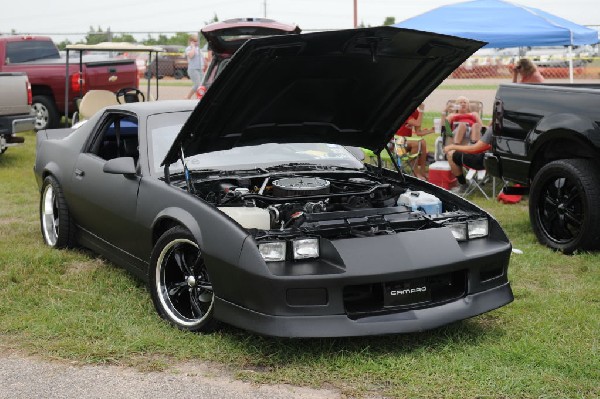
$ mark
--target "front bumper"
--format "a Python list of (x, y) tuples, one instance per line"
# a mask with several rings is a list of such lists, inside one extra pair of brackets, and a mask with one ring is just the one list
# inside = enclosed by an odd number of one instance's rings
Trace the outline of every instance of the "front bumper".
[(344, 315), (308, 316), (276, 316), (263, 314), (246, 309), (219, 298), (215, 299), (215, 310), (223, 321), (256, 333), (270, 336), (303, 338), (365, 336), (417, 332), (432, 329), (457, 321), (469, 318), (503, 306), (513, 301), (513, 295), (509, 282), (498, 287), (464, 297), (452, 302), (430, 308), (410, 310), (401, 312), (369, 316), (353, 320)]
[[(223, 264), (210, 271), (216, 296), (215, 317), (225, 322), (260, 334), (290, 337), (324, 337), (373, 335), (422, 331), (474, 316), (505, 305), (513, 300), (507, 274), (511, 247), (505, 236), (494, 233), (489, 238), (457, 243), (447, 228), (441, 228), (374, 237), (350, 239), (326, 242), (322, 238), (321, 259), (314, 262), (281, 262), (281, 268), (274, 262), (268, 266), (270, 273), (260, 273), (262, 260), (254, 258), (249, 244), (242, 253), (243, 264), (238, 267), (229, 268)], [(411, 293), (401, 298), (392, 294), (409, 289)], [(420, 291), (425, 286), (428, 298), (412, 291)]]

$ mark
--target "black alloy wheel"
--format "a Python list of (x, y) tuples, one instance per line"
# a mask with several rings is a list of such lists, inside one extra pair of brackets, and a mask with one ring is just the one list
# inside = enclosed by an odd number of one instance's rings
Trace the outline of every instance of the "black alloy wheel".
[(200, 248), (189, 231), (181, 227), (174, 227), (163, 234), (156, 244), (151, 257), (150, 281), (150, 291), (155, 308), (161, 317), (180, 329), (199, 332), (208, 332), (213, 330), (217, 327), (218, 323), (213, 317), (214, 294), (211, 281)]
[(570, 254), (579, 249), (583, 250), (594, 249), (600, 247), (600, 208), (597, 203), (600, 199), (600, 172), (598, 167), (592, 160), (576, 159), (552, 161), (540, 169), (533, 181), (530, 195), (529, 206), (530, 217), (535, 234), (541, 243), (551, 248)]

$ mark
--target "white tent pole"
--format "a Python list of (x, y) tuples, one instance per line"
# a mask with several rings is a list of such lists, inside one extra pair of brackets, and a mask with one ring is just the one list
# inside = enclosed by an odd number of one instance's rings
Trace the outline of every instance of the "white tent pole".
[(572, 45), (569, 45), (568, 47), (568, 51), (569, 69), (569, 75), (570, 83), (573, 83), (573, 58)]

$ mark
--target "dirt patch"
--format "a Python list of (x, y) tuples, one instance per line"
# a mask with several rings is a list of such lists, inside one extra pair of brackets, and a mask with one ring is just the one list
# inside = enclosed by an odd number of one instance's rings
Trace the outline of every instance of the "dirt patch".
[(105, 262), (101, 259), (93, 259), (88, 261), (82, 262), (74, 262), (66, 266), (66, 272), (76, 274), (74, 273), (90, 272), (102, 267), (106, 266)]

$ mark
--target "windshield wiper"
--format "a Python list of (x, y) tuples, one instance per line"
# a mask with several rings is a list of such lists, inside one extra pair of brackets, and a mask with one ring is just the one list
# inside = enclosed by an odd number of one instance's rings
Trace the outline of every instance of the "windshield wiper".
[(329, 170), (333, 170), (352, 171), (358, 171), (364, 169), (364, 167), (360, 168), (352, 167), (341, 166), (333, 165), (322, 165), (322, 167), (327, 169)]
[(266, 167), (268, 168), (264, 168), (269, 171), (274, 170), (299, 169), (300, 168), (316, 169), (320, 166), (311, 163), (291, 162), (289, 162), (291, 163), (287, 163)]
[(328, 165), (309, 163), (288, 163), (267, 167), (266, 169), (270, 171), (277, 170), (275, 171), (284, 170), (305, 169), (316, 170), (337, 170), (356, 171), (360, 170), (359, 168), (342, 166), (334, 165)]

